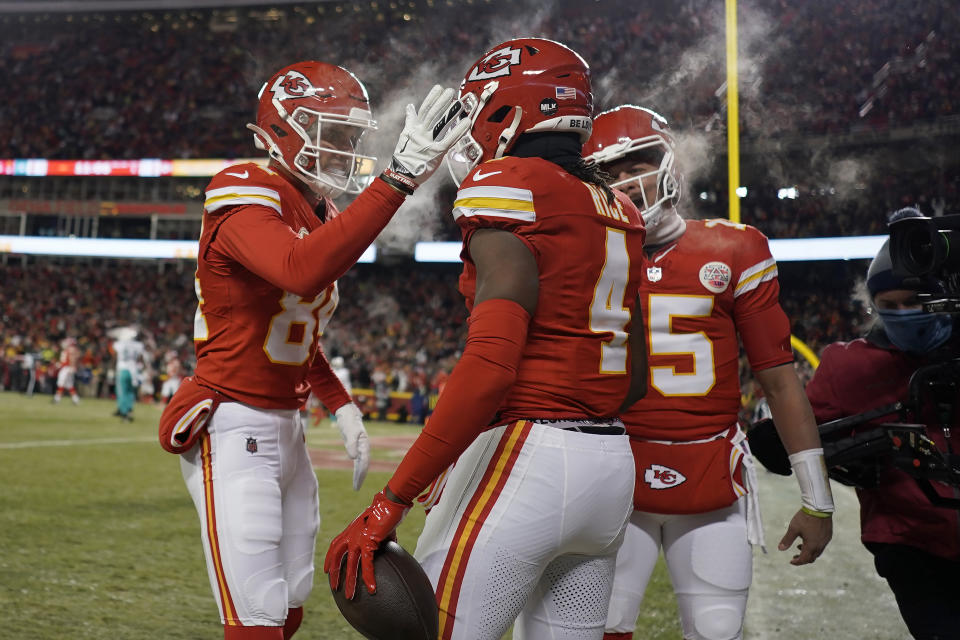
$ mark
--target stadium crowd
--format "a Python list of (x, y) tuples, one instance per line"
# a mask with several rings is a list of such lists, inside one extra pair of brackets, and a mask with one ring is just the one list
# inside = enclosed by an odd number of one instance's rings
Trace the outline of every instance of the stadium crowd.
[(44, 259), (32, 262), (25, 267), (13, 261), (1, 267), (3, 284), (0, 303), (3, 331), (2, 343), (3, 361), (0, 365), (0, 387), (25, 391), (30, 378), (28, 367), (34, 367), (35, 382), (32, 388), (39, 393), (53, 393), (62, 341), (74, 337), (80, 352), (78, 374), (80, 395), (103, 397), (110, 395), (114, 376), (111, 329), (122, 326), (138, 326), (154, 363), (142, 373), (147, 384), (142, 388), (151, 397), (159, 393), (165, 354), (170, 350), (187, 363), (193, 357), (192, 320), (196, 302), (192, 287), (192, 271), (156, 263), (101, 262), (96, 264)]
[[(75, 337), (81, 354), (78, 387), (81, 397), (110, 397), (113, 393), (114, 363), (109, 332), (114, 326), (138, 326), (151, 363), (144, 372), (139, 396), (146, 401), (158, 401), (165, 376), (163, 363), (167, 352), (175, 352), (189, 373), (193, 368), (192, 324), (195, 307), (192, 270), (173, 263), (105, 261), (89, 262), (37, 259), (24, 266), (11, 263), (0, 267), (4, 284), (0, 298), (0, 317), (3, 327), (0, 364), (0, 388), (24, 392), (30, 377), (23, 364), (34, 367), (36, 393), (53, 394), (62, 340)], [(452, 265), (391, 267), (360, 264), (340, 279), (341, 303), (323, 337), (323, 347), (329, 358), (344, 357), (354, 388), (374, 389), (379, 385), (390, 391), (436, 394), (456, 362), (464, 345), (466, 309), (457, 288), (458, 268)], [(816, 351), (832, 341), (858, 334), (863, 311), (851, 297), (851, 291), (836, 288), (839, 281), (853, 283), (866, 269), (863, 261), (844, 263), (816, 263), (816, 267), (782, 264), (782, 300), (796, 335)]]
[[(270, 9), (2, 15), (4, 37), (0, 45), (0, 83), (9, 89), (0, 108), (0, 139), (6, 140), (7, 158), (242, 157), (250, 153), (247, 104), (267, 71), (288, 60), (323, 57), (351, 69), (368, 85), (375, 109), (386, 108), (392, 92), (414, 81), (419, 73), (443, 78), (445, 64), (459, 70), (463, 53), (478, 50), (521, 21), (526, 30), (567, 43), (585, 56), (598, 80), (597, 107), (604, 108), (627, 101), (655, 105), (679, 128), (716, 129), (723, 123), (724, 45), (722, 4), (700, 0), (646, 2), (625, 16), (618, 5), (559, 0), (552, 7), (487, 0), (413, 0), (402, 3), (375, 1), (307, 4)], [(960, 100), (960, 42), (949, 36), (960, 29), (960, 15), (950, 0), (903, 3), (896, 0), (859, 0), (855, 2), (760, 0), (741, 13), (742, 134), (761, 140), (784, 134), (832, 133), (910, 125), (957, 114)], [(58, 86), (58, 100), (48, 99), (49, 86)], [(446, 52), (441, 58), (423, 56), (434, 51)]]

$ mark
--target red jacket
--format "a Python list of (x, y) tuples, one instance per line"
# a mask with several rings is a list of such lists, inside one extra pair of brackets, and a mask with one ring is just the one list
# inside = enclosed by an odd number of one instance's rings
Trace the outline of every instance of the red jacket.
[[(895, 349), (885, 348), (861, 338), (848, 343), (840, 342), (829, 345), (823, 352), (821, 362), (806, 390), (818, 423), (859, 413), (888, 404), (908, 400), (908, 385), (911, 374), (925, 361)], [(881, 472), (879, 484), (875, 489), (857, 489), (861, 507), (861, 538), (863, 542), (903, 544), (920, 548), (935, 555), (956, 560), (960, 558), (960, 511), (947, 508), (934, 507), (923, 494), (912, 477), (894, 467), (886, 467)], [(945, 441), (939, 428), (927, 428), (927, 434), (941, 450), (945, 450)], [(960, 492), (955, 488), (933, 481), (934, 488), (943, 496), (958, 497)], [(910, 416), (913, 420), (935, 426), (935, 420), (925, 412), (920, 416)], [(887, 416), (877, 420), (877, 424), (895, 419)], [(954, 428), (954, 442), (960, 434), (960, 429)], [(955, 412), (954, 425), (960, 426)]]

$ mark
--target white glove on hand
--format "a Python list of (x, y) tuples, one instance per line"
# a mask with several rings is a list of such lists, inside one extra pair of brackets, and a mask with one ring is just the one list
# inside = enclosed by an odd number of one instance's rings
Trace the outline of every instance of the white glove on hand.
[(354, 491), (359, 490), (368, 472), (370, 455), (370, 447), (369, 440), (362, 421), (362, 414), (357, 406), (351, 402), (344, 405), (335, 411), (336, 423), (340, 431), (348, 457), (354, 461), (353, 486)]
[(446, 153), (471, 127), (471, 118), (461, 118), (462, 107), (457, 99), (457, 92), (453, 89), (434, 85), (417, 111), (412, 104), (407, 104), (405, 125), (401, 133), (389, 168), (384, 172), (387, 177), (402, 183), (409, 194), (432, 175), (441, 163)]

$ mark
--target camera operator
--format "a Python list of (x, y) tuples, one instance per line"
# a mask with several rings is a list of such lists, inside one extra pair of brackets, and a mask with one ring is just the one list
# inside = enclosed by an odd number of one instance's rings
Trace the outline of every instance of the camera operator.
[[(884, 243), (868, 268), (867, 283), (873, 309), (879, 317), (864, 338), (831, 344), (823, 351), (821, 363), (806, 391), (819, 424), (900, 401), (909, 406), (909, 381), (918, 367), (960, 356), (960, 330), (954, 330), (952, 315), (923, 312), (917, 293), (942, 293), (937, 280), (930, 278), (904, 280), (893, 272), (888, 241)], [(861, 541), (874, 556), (877, 573), (887, 580), (895, 596), (902, 616), (914, 638), (927, 640), (960, 639), (960, 510), (933, 506), (913, 477), (881, 460), (876, 469), (875, 482), (863, 482), (870, 487), (856, 489), (861, 507)], [(909, 417), (913, 422), (927, 424), (926, 434), (942, 452), (949, 450), (931, 399), (927, 397)], [(934, 481), (935, 492), (946, 497), (958, 497), (957, 489)], [(899, 210), (892, 219), (921, 215), (914, 209)], [(959, 424), (956, 399), (951, 399), (953, 427)], [(873, 429), (885, 419), (880, 418), (857, 429)]]

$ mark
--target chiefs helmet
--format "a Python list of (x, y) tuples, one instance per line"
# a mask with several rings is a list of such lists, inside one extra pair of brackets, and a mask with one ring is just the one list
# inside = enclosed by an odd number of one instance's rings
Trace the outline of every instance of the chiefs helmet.
[[(611, 184), (615, 189), (635, 182), (639, 184), (640, 202), (636, 202), (648, 227), (656, 224), (665, 202), (673, 206), (679, 201), (681, 190), (681, 180), (675, 166), (675, 143), (665, 118), (651, 110), (633, 105), (624, 105), (600, 114), (594, 119), (593, 132), (583, 149), (583, 156), (606, 168), (616, 161), (628, 156), (633, 156), (658, 166), (656, 170), (638, 174)], [(644, 186), (654, 180), (657, 187), (656, 199), (649, 203)]]
[(357, 153), (361, 136), (367, 129), (376, 129), (376, 123), (372, 118), (366, 89), (352, 73), (338, 66), (321, 62), (307, 61), (287, 66), (276, 73), (261, 87), (256, 123), (246, 125), (254, 132), (255, 144), (317, 194), (334, 197), (344, 193), (358, 194), (363, 188), (362, 179), (371, 175), (377, 158)]
[(502, 157), (510, 151), (520, 134), (532, 132), (576, 132), (584, 143), (590, 136), (593, 105), (589, 66), (578, 54), (560, 43), (541, 38), (521, 38), (507, 41), (494, 47), (472, 66), (461, 84), (460, 95), (464, 116), (472, 119), (472, 128), (452, 149), (446, 158), (452, 176), (458, 185), (476, 165), (485, 161)]

